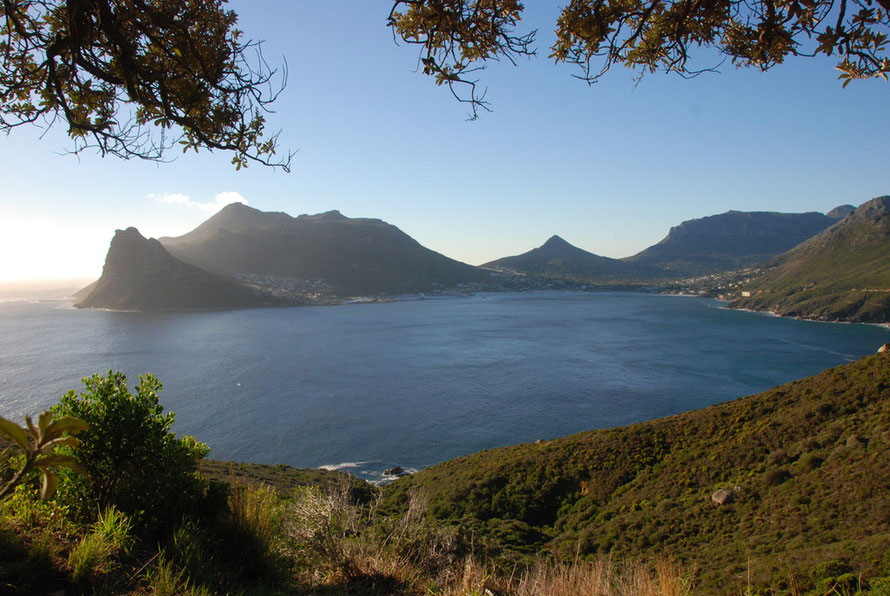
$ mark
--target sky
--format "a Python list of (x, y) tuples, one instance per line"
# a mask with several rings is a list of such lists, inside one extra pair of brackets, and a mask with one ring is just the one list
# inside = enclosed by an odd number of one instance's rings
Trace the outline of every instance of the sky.
[[(388, 2), (235, 0), (229, 3), (247, 37), (264, 41), (264, 55), (271, 64), (287, 64), (289, 82), (268, 117), (268, 127), (281, 130), (280, 147), (295, 151), (291, 174), (255, 165), (237, 172), (225, 153), (191, 153), (164, 164), (99, 156), (89, 152), (73, 157), (63, 128), (18, 128), (0, 141), (0, 281), (98, 277), (114, 230), (134, 226), (148, 237), (175, 236), (194, 228), (227, 203), (241, 201), (259, 209), (299, 215), (337, 209), (349, 217), (375, 217), (397, 226), (427, 247), (472, 265), (531, 250), (555, 234), (590, 252), (619, 259), (656, 243), (681, 221), (729, 211), (827, 211), (840, 204), (859, 204), (890, 191), (890, 120), (886, 113), (890, 84), (880, 81), (853, 82), (843, 90), (831, 59), (793, 59), (767, 72), (730, 66), (689, 80), (657, 73), (636, 81), (635, 73), (618, 66), (593, 87), (572, 77), (577, 71), (547, 58), (560, 3), (529, 2), (521, 30), (538, 29), (538, 57), (517, 64), (494, 63), (479, 75), (493, 110), (467, 122), (467, 108), (419, 72), (417, 48), (396, 44), (386, 24)], [(701, 53), (702, 64), (711, 65), (713, 56)]]

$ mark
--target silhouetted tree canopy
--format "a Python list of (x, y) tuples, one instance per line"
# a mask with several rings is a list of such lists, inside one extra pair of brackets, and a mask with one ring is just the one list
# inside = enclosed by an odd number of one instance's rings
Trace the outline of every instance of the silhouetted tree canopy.
[[(239, 169), (252, 161), (289, 169), (290, 157), (276, 157), (277, 134), (265, 134), (265, 113), (285, 84), (286, 73), (269, 69), (256, 42), (242, 40), (234, 12), (225, 10), (223, 0), (0, 0), (0, 130), (7, 132), (24, 124), (50, 125), (63, 120), (74, 143), (74, 153), (93, 147), (103, 154), (161, 160), (171, 148), (225, 150)], [(890, 69), (887, 46), (890, 29), (890, 0), (570, 0), (558, 18), (550, 58), (581, 67), (579, 77), (593, 84), (616, 63), (646, 73), (662, 70), (690, 77), (704, 70), (692, 64), (694, 48), (714, 48), (735, 65), (769, 69), (791, 56), (836, 55), (843, 85), (854, 79), (881, 77), (886, 80)], [(518, 33), (524, 6), (516, 0), (394, 0), (388, 22), (396, 39), (420, 46), (422, 71), (471, 107), (473, 118), (488, 105), (472, 74), (490, 61), (535, 55), (535, 31)]]
[[(879, 77), (886, 80), (890, 69), (886, 40), (890, 27), (890, 0), (570, 0), (558, 18), (550, 58), (581, 67), (579, 77), (593, 84), (617, 63), (646, 74), (661, 70), (689, 77), (712, 68), (693, 67), (691, 52), (697, 47), (714, 48), (737, 66), (753, 66), (765, 70), (783, 62), (787, 56), (838, 56), (837, 68), (845, 85), (854, 79)], [(397, 39), (421, 46), (422, 71), (449, 87), (459, 100), (471, 104), (473, 117), (487, 105), (472, 76), (487, 60), (513, 60), (534, 53), (535, 32), (517, 33), (524, 6), (516, 0), (394, 0), (388, 23)]]
[(275, 155), (277, 134), (266, 135), (264, 113), (283, 87), (286, 73), (268, 69), (256, 43), (242, 40), (234, 12), (223, 9), (224, 0), (2, 0), (0, 7), (0, 130), (7, 131), (25, 124), (51, 125), (58, 120), (65, 121), (76, 152), (89, 148), (125, 158), (163, 159), (167, 151), (178, 144), (184, 150), (202, 148), (232, 152), (232, 162), (239, 168), (251, 161), (288, 168), (290, 156), (278, 161)]

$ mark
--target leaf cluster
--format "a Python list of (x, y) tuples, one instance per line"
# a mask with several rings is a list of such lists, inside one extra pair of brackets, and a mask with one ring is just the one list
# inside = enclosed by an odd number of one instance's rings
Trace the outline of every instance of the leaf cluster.
[[(437, 85), (447, 85), (457, 100), (471, 105), (470, 119), (476, 119), (479, 109), (488, 110), (488, 104), (485, 100), (485, 92), (477, 90), (477, 81), (470, 76), (482, 68), (481, 64), (489, 60), (506, 59), (514, 63), (517, 57), (534, 55), (533, 45), (536, 33), (516, 34), (514, 30), (521, 17), (523, 5), (516, 0), (477, 0), (469, 2), (462, 0), (395, 0), (388, 21), (395, 38), (421, 47), (420, 60), (423, 74), (433, 76)], [(468, 89), (468, 94), (459, 93), (458, 88)]]
[[(0, 5), (0, 130), (7, 132), (22, 124), (65, 122), (76, 152), (89, 148), (120, 157), (162, 160), (170, 148), (221, 150), (233, 153), (233, 163), (239, 168), (251, 161), (288, 168), (290, 159), (275, 161), (277, 135), (265, 135), (265, 111), (281, 90), (272, 85), (277, 72), (268, 68), (256, 43), (242, 40), (234, 12), (223, 9), (224, 0), (197, 2), (190, 0), (1, 0)], [(256, 61), (248, 58), (255, 51)]]
[[(641, 71), (641, 75), (661, 70), (689, 77), (715, 68), (693, 66), (693, 49), (711, 47), (738, 66), (752, 66), (765, 70), (782, 63), (789, 56), (837, 55), (839, 75), (845, 86), (853, 79), (887, 78), (890, 68), (887, 42), (890, 31), (890, 0), (602, 0), (570, 0), (558, 18), (550, 58), (581, 67), (579, 77), (592, 84), (617, 64)], [(435, 77), (437, 84), (448, 84), (454, 94), (457, 82), (469, 86), (469, 95), (457, 98), (473, 105), (473, 118), (478, 107), (487, 109), (487, 102), (476, 94), (476, 81), (467, 79), (464, 74), (481, 69), (486, 61), (534, 55), (535, 31), (521, 35), (515, 31), (522, 18), (523, 5), (518, 2), (486, 0), (396, 0), (388, 21), (395, 37), (411, 44), (420, 44), (423, 73)]]
[(78, 472), (83, 472), (77, 459), (73, 456), (54, 453), (56, 448), (65, 446), (76, 447), (80, 443), (74, 435), (88, 429), (89, 425), (81, 419), (70, 417), (57, 418), (54, 422), (51, 411), (44, 411), (38, 417), (36, 426), (30, 416), (25, 415), (26, 427), (22, 427), (0, 416), (0, 433), (8, 437), (21, 452), (24, 458), (22, 466), (0, 491), (0, 499), (6, 496), (33, 469), (40, 469), (43, 479), (40, 495), (44, 500), (54, 496), (60, 477), (53, 469), (63, 467)]

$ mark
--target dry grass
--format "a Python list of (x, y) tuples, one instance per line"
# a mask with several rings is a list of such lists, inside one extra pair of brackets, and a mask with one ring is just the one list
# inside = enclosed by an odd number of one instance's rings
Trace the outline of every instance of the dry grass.
[(313, 571), (310, 584), (320, 589), (351, 585), (369, 578), (387, 578), (399, 593), (438, 596), (685, 596), (693, 594), (693, 576), (670, 559), (659, 559), (650, 566), (640, 563), (614, 563), (609, 559), (570, 563), (542, 562), (524, 571), (518, 570), (511, 574), (496, 573), (478, 558), (462, 555), (454, 533), (425, 523), (428, 500), (423, 493), (412, 493), (407, 511), (402, 516), (382, 525), (377, 517), (375, 526), (382, 534), (368, 534), (367, 522), (376, 515), (374, 508), (362, 510), (349, 502), (347, 490), (336, 490), (325, 493), (316, 489), (307, 489), (298, 494), (288, 509), (286, 526), (291, 543), (304, 549), (304, 567)]
[(483, 565), (470, 558), (463, 563), (461, 576), (439, 593), (443, 596), (472, 595), (547, 596), (687, 596), (693, 594), (693, 578), (674, 562), (668, 559), (657, 560), (652, 568), (639, 563), (629, 563), (617, 565), (608, 559), (570, 563), (543, 562), (521, 573), (518, 578), (500, 578), (490, 576)]

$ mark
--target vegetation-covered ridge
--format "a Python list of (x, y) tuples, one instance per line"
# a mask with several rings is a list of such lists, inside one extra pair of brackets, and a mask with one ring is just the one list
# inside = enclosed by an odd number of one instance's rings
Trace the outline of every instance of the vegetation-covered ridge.
[(426, 494), (430, 516), (438, 522), (473, 531), (479, 541), (504, 561), (553, 555), (562, 560), (603, 556), (644, 558), (667, 555), (696, 570), (701, 593), (739, 593), (751, 588), (828, 593), (835, 582), (844, 594), (869, 585), (884, 586), (890, 571), (890, 476), (890, 355), (884, 352), (756, 395), (668, 418), (615, 429), (587, 432), (559, 439), (487, 451), (442, 463), (386, 487), (384, 507), (393, 513), (406, 508), (410, 494)]
[(890, 323), (890, 195), (870, 200), (833, 226), (773, 260), (768, 271), (742, 288), (743, 295), (732, 303), (731, 307), (770, 311), (782, 315), (822, 320), (879, 323)]

